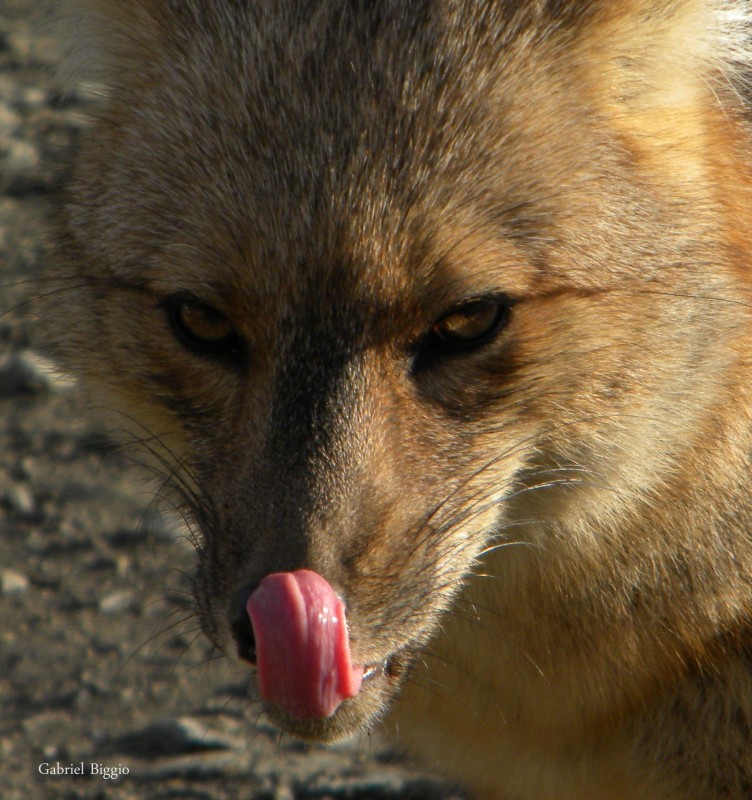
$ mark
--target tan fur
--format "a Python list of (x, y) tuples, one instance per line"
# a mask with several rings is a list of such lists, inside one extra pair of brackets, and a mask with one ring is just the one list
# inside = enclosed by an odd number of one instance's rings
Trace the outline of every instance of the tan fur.
[[(270, 572), (304, 567), (318, 571), (346, 597), (354, 658), (384, 667), (328, 721), (302, 723), (269, 709), (282, 728), (324, 741), (370, 727), (384, 715), (397, 740), (489, 800), (698, 800), (752, 795), (752, 533), (752, 372), (750, 131), (746, 103), (751, 5), (729, 0), (472, 0), (401, 3), (70, 0), (59, 14), (84, 41), (71, 57), (67, 74), (101, 81), (105, 99), (76, 164), (57, 220), (56, 292), (46, 314), (60, 356), (85, 376), (114, 410), (124, 443), (139, 445), (201, 538), (195, 600), (204, 631), (228, 656), (235, 653), (231, 623), (238, 596)], [(430, 338), (434, 323), (469, 299), (500, 294), (515, 300), (507, 323), (484, 345), (449, 355)], [(230, 319), (241, 345), (221, 358), (193, 353), (170, 327), (165, 304), (186, 292)]]

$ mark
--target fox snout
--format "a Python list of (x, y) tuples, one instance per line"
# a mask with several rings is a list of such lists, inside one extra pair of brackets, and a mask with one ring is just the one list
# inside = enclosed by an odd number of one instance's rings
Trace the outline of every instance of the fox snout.
[[(199, 480), (206, 507), (195, 590), (202, 627), (219, 649), (255, 670), (254, 686), (281, 726), (301, 735), (331, 738), (362, 728), (383, 712), (402, 685), (408, 667), (440, 624), (441, 613), (451, 605), (478, 553), (493, 531), (499, 511), (495, 501), (515, 471), (519, 450), (506, 460), (481, 448), (460, 448), (457, 426), (448, 414), (426, 414), (427, 397), (415, 391), (414, 369), (431, 372), (424, 362), (428, 346), (396, 353), (342, 314), (349, 302), (313, 323), (308, 302), (299, 323), (282, 330), (265, 364), (260, 359), (232, 430), (224, 432), (223, 460), (202, 466)], [(489, 326), (497, 306), (475, 305), (456, 324)]]

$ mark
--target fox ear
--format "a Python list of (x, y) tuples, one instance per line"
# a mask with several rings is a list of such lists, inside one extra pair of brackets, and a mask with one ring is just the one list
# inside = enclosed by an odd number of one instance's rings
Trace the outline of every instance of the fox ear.
[(117, 85), (158, 53), (159, 28), (154, 0), (58, 0), (50, 16), (50, 21), (62, 39), (64, 56), (60, 72), (62, 83), (72, 86), (82, 80), (96, 82), (107, 90)]

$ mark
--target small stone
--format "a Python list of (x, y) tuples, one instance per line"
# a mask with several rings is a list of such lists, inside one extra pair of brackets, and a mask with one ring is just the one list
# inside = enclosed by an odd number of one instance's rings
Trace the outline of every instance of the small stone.
[(100, 599), (98, 606), (101, 613), (108, 615), (117, 615), (138, 609), (138, 603), (134, 594), (128, 591), (115, 591)]
[(33, 144), (25, 140), (14, 138), (10, 138), (5, 143), (6, 157), (8, 161), (7, 169), (15, 173), (25, 172), (37, 169), (40, 163), (40, 154), (38, 148)]
[(3, 149), (4, 163), (2, 173), (2, 187), (4, 194), (16, 198), (22, 198), (26, 196), (48, 191), (51, 187), (50, 176), (45, 174), (41, 168), (40, 150), (33, 143), (12, 137), (5, 139)]
[(31, 480), (38, 474), (38, 466), (36, 460), (30, 456), (25, 456), (20, 461), (17, 467), (17, 474), (24, 480)]
[(42, 392), (47, 388), (48, 384), (44, 376), (37, 373), (31, 363), (20, 353), (16, 353), (4, 358), (0, 363), (0, 397), (5, 397), (23, 394), (34, 394)]
[(39, 394), (52, 388), (63, 390), (73, 385), (75, 381), (61, 372), (53, 362), (41, 355), (29, 350), (12, 353), (0, 361), (0, 398), (26, 394)]
[(59, 758), (60, 754), (60, 749), (58, 745), (53, 744), (49, 744), (44, 746), (43, 751), (43, 757), (49, 761)]
[(30, 515), (34, 514), (36, 507), (35, 499), (29, 487), (24, 484), (18, 483), (14, 483), (5, 490), (4, 495), (4, 500), (13, 512), (23, 515)]
[(33, 43), (30, 31), (25, 28), (20, 28), (7, 34), (7, 43), (6, 47), (12, 51), (23, 63), (30, 59), (32, 52), (32, 47)]
[(9, 137), (18, 131), (22, 122), (21, 116), (15, 111), (6, 105), (0, 105), (0, 137)]
[(7, 569), (0, 572), (0, 590), (3, 596), (19, 596), (25, 593), (29, 587), (29, 580), (27, 576), (14, 570)]
[(48, 100), (48, 95), (46, 91), (39, 87), (33, 86), (22, 89), (19, 99), (24, 106), (31, 108), (36, 108), (44, 106)]

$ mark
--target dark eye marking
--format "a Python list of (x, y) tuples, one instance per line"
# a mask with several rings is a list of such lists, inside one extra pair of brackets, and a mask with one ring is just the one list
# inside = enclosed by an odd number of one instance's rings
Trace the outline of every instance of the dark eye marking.
[(220, 357), (230, 356), (239, 353), (241, 341), (232, 323), (225, 315), (185, 291), (170, 296), (158, 304), (166, 310), (169, 324), (175, 336), (188, 350), (201, 355)]

